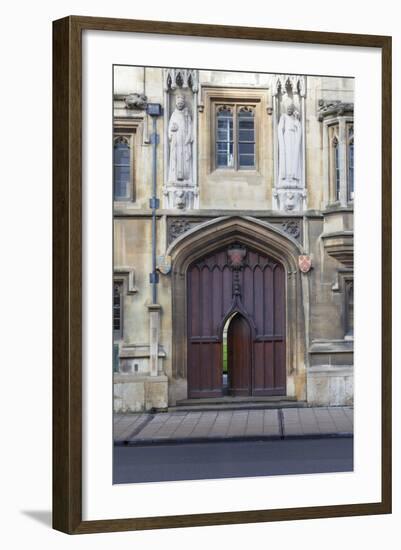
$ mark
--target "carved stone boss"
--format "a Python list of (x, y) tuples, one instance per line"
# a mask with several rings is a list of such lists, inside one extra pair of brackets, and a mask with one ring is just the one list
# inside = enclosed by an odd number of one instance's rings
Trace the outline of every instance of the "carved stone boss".
[(165, 208), (182, 210), (195, 209), (199, 208), (199, 194), (197, 178), (197, 116), (198, 94), (198, 71), (190, 69), (169, 68), (164, 70), (164, 126), (165, 130), (164, 143), (164, 181), (163, 192)]
[(280, 211), (303, 211), (306, 207), (305, 168), (305, 111), (306, 77), (301, 75), (275, 75), (272, 82), (273, 106), (274, 154), (274, 172), (273, 209)]

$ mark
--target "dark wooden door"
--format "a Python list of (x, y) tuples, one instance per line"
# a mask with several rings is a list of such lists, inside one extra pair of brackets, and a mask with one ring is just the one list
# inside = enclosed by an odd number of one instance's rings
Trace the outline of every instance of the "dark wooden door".
[(285, 285), (285, 271), (283, 266), (272, 259), (257, 253), (250, 251), (247, 256), (247, 262), (242, 272), (243, 280), (242, 301), (244, 308), (252, 319), (255, 327), (255, 334), (253, 342), (253, 363), (252, 396), (286, 395), (286, 328)]
[[(228, 247), (198, 260), (189, 267), (187, 274), (187, 335), (188, 351), (187, 362), (188, 396), (192, 398), (205, 397), (218, 397), (223, 395), (222, 378), (222, 339), (224, 322), (231, 315), (237, 312), (248, 322), (248, 330), (238, 318), (232, 330), (238, 332), (240, 341), (244, 340), (246, 330), (250, 331), (250, 350), (245, 359), (238, 360), (235, 364), (246, 370), (242, 374), (244, 380), (239, 379), (238, 392), (246, 377), (250, 395), (286, 395), (286, 361), (285, 270), (280, 262), (247, 247), (239, 269), (234, 270)], [(236, 337), (232, 336), (233, 347)]]
[(232, 319), (229, 325), (227, 335), (228, 361), (228, 394), (235, 396), (247, 396), (251, 395), (252, 389), (252, 346), (251, 329), (249, 323), (241, 314), (237, 314)]
[(188, 360), (187, 365), (188, 387), (188, 394), (189, 398), (208, 397), (218, 397), (223, 395), (222, 378), (222, 347), (219, 335), (219, 327), (224, 314), (224, 310), (230, 307), (231, 297), (231, 274), (227, 263), (225, 251), (199, 260), (189, 268), (187, 277), (188, 289)]

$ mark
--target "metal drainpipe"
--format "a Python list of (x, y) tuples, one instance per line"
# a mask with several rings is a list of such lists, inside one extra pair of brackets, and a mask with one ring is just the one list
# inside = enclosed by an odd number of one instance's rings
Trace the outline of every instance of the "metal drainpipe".
[(157, 117), (153, 115), (152, 120), (153, 125), (152, 130), (153, 130), (151, 139), (152, 147), (152, 196), (150, 200), (150, 207), (152, 210), (152, 272), (150, 275), (150, 282), (152, 285), (152, 303), (157, 304), (157, 285), (159, 281), (159, 276), (156, 269), (156, 240), (157, 236), (156, 219), (156, 211), (159, 206), (159, 202), (157, 198), (157, 144), (158, 140), (157, 129)]

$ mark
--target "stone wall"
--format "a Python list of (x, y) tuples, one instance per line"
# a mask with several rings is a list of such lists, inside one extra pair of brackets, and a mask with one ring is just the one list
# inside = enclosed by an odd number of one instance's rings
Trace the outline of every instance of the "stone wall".
[[(149, 207), (152, 170), (151, 119), (143, 108), (127, 107), (127, 95), (145, 94), (148, 102), (166, 104), (166, 73), (159, 68), (115, 67), (115, 124), (135, 125), (134, 175), (136, 200), (114, 203), (114, 268), (116, 277), (125, 278), (123, 305), (123, 333), (119, 346), (120, 366), (115, 375), (115, 410), (135, 411), (172, 406), (186, 391), (186, 379), (175, 378), (173, 360), (173, 338), (186, 338), (183, 334), (173, 335), (172, 279), (166, 250), (173, 241), (195, 226), (220, 217), (239, 213), (243, 215), (266, 220), (299, 242), (303, 253), (312, 257), (312, 268), (304, 277), (302, 298), (305, 315), (304, 367), (306, 375), (295, 393), (312, 404), (351, 404), (353, 395), (353, 338), (344, 334), (344, 298), (343, 277), (352, 275), (353, 208), (328, 208), (325, 191), (327, 185), (323, 159), (323, 125), (318, 112), (323, 101), (353, 102), (353, 79), (318, 77), (306, 77), (305, 112), (306, 208), (301, 211), (279, 212), (274, 208), (274, 140), (272, 75), (199, 71), (198, 80), (187, 93), (197, 93), (193, 115), (197, 122), (194, 183), (199, 189), (199, 202), (196, 207), (165, 208), (163, 201), (157, 213), (157, 256), (162, 265), (158, 290), (159, 317), (158, 370), (156, 377), (150, 374), (150, 331), (148, 306), (152, 303), (149, 275), (152, 269), (151, 244), (151, 211)], [(256, 170), (232, 173), (214, 170), (211, 160), (211, 101), (224, 96), (225, 87), (238, 99), (258, 100), (258, 158)], [(156, 121), (159, 140), (157, 151), (157, 194), (162, 201), (166, 187), (166, 115)], [(296, 236), (286, 233), (284, 224), (288, 222), (299, 229)], [(128, 289), (129, 277), (134, 281), (134, 291)]]

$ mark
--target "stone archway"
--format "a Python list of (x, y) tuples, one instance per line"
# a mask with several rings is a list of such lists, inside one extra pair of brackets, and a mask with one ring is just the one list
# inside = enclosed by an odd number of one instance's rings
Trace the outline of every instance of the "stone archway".
[(303, 253), (301, 245), (270, 224), (251, 217), (232, 216), (218, 218), (200, 225), (182, 235), (171, 244), (166, 253), (171, 256), (172, 266), (172, 290), (173, 360), (172, 378), (170, 382), (173, 401), (188, 398), (188, 363), (187, 278), (188, 268), (197, 260), (234, 243), (238, 243), (273, 259), (282, 265), (285, 273), (285, 287), (286, 345), (285, 350), (286, 396), (302, 400), (306, 397), (305, 341), (305, 324), (302, 277), (298, 269), (298, 256)]

